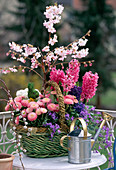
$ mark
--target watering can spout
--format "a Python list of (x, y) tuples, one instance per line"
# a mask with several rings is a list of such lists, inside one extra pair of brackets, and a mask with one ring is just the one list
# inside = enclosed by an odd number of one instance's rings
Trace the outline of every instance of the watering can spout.
[(109, 114), (105, 112), (102, 112), (103, 116), (103, 121), (101, 123), (99, 128), (94, 137), (94, 139), (91, 139), (91, 148), (92, 150), (98, 137), (100, 133), (100, 132), (104, 125), (106, 121), (109, 121), (114, 118)]

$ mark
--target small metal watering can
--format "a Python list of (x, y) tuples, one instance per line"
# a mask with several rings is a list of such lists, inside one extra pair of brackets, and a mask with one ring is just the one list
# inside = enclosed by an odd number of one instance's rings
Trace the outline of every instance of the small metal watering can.
[[(103, 112), (103, 115), (104, 119), (101, 124), (94, 138), (95, 139), (91, 139), (91, 137), (92, 135), (87, 132), (87, 126), (85, 120), (81, 118), (75, 118), (72, 122), (70, 128), (70, 132), (69, 134), (62, 137), (60, 141), (60, 145), (66, 149), (68, 149), (68, 162), (77, 164), (86, 163), (90, 162), (91, 160), (91, 149), (93, 148), (96, 141), (98, 137), (102, 127), (104, 126), (105, 122), (111, 120), (112, 118), (112, 116), (107, 113)], [(81, 124), (82, 124), (83, 130), (77, 129), (78, 130), (74, 130), (75, 122), (76, 124), (77, 119), (80, 120)], [(63, 141), (67, 136), (68, 138), (68, 148), (64, 147), (63, 142)]]

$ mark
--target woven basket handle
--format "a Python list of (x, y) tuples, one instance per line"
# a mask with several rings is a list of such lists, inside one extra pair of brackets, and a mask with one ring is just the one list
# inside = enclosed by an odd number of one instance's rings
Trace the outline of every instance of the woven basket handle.
[(48, 86), (53, 86), (57, 94), (56, 95), (58, 99), (59, 107), (60, 118), (59, 121), (61, 125), (61, 129), (62, 128), (64, 127), (65, 115), (65, 109), (64, 98), (62, 94), (61, 90), (59, 86), (56, 82), (52, 81), (48, 81), (46, 84), (46, 88)]

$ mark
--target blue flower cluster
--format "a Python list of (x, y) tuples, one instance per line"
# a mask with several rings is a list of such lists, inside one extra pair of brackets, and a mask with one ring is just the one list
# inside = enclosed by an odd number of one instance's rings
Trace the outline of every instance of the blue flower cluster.
[(74, 108), (76, 111), (77, 112), (80, 114), (82, 110), (83, 111), (85, 107), (85, 103), (84, 105), (81, 101), (81, 103), (76, 103), (74, 104)]
[(77, 96), (76, 97), (76, 98), (79, 102), (82, 91), (82, 87), (73, 86), (75, 87), (71, 88), (70, 92), (68, 93), (71, 95)]

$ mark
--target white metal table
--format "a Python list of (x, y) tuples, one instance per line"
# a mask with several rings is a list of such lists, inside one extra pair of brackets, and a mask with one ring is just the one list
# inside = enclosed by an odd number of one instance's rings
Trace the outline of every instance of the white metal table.
[[(68, 163), (68, 158), (67, 156), (63, 157), (47, 158), (31, 158), (24, 155), (23, 156), (22, 160), (25, 168), (25, 170), (78, 170), (87, 169), (95, 167), (98, 167), (106, 162), (107, 160), (105, 156), (100, 154), (101, 153), (93, 153), (92, 151), (92, 158), (90, 163), (82, 164), (72, 164)], [(22, 170), (21, 163), (20, 163), (18, 155), (15, 155), (15, 158), (13, 162), (13, 170)]]

